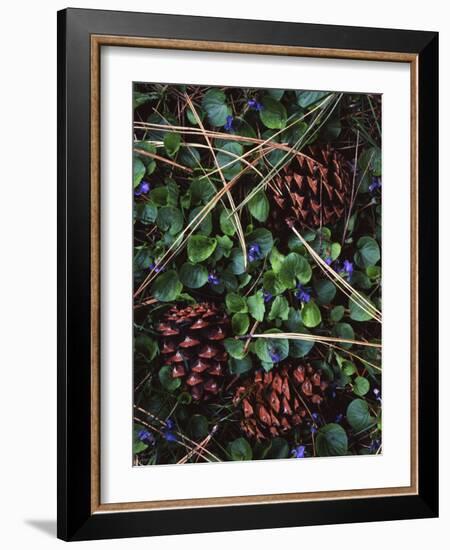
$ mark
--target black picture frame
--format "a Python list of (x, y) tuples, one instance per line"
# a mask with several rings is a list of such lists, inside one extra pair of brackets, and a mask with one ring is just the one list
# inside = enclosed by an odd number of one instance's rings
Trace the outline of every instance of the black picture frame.
[[(212, 18), (80, 9), (65, 9), (58, 14), (58, 537), (65, 540), (79, 540), (313, 525), (437, 517), (438, 513), (438, 79), (438, 33), (430, 32)], [(181, 509), (92, 513), (91, 500), (92, 475), (91, 466), (91, 281), (90, 220), (91, 212), (90, 179), (90, 71), (92, 35), (108, 35), (275, 45), (373, 52), (402, 52), (416, 55), (418, 62), (418, 101), (417, 105), (418, 145), (418, 335), (419, 376), (418, 382), (418, 491), (416, 495), (246, 505), (244, 514), (241, 506), (204, 507)]]

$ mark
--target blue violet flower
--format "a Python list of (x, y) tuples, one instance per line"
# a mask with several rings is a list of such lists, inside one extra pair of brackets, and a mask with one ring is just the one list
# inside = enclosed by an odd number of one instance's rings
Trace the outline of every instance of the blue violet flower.
[(142, 196), (140, 195), (147, 194), (150, 190), (150, 185), (148, 182), (144, 181), (142, 181), (135, 190), (134, 192), (135, 196)]
[(138, 439), (141, 441), (150, 445), (153, 445), (155, 442), (155, 438), (152, 433), (145, 429), (143, 429), (138, 432)]
[(304, 458), (305, 456), (305, 452), (306, 448), (304, 445), (300, 445), (292, 449), (291, 454), (294, 458)]
[(262, 256), (261, 247), (256, 243), (251, 243), (248, 249), (247, 255), (249, 262), (253, 262), (254, 261), (262, 258)]
[(381, 179), (378, 177), (374, 176), (370, 185), (369, 186), (369, 192), (373, 194), (376, 191), (380, 189), (381, 189)]
[(251, 99), (247, 101), (249, 107), (257, 111), (259, 111), (263, 110), (263, 106), (261, 103), (254, 99)]
[(304, 287), (299, 282), (297, 285), (297, 289), (294, 294), (297, 299), (303, 303), (306, 303), (310, 301), (311, 297), (311, 288), (309, 287)]
[(208, 276), (208, 282), (212, 285), (216, 286), (220, 284), (221, 281), (220, 280), (218, 276), (214, 273), (210, 273)]
[(232, 115), (228, 115), (226, 118), (226, 122), (224, 126), (225, 131), (229, 131), (229, 132), (233, 130), (233, 117)]
[(273, 350), (269, 350), (269, 355), (274, 363), (278, 363), (280, 361), (281, 357), (279, 353), (275, 350), (271, 349)]

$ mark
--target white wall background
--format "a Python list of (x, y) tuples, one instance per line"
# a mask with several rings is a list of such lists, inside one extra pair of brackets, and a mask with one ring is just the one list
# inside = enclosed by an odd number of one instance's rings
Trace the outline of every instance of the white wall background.
[[(0, 250), (1, 254), (0, 287), (0, 501), (1, 545), (12, 550), (21, 548), (50, 549), (63, 544), (55, 539), (56, 490), (56, 10), (66, 7), (64, 2), (56, 0), (37, 2), (24, 0), (3, 5), (0, 39)], [(224, 2), (172, 0), (167, 4), (129, 0), (101, 0), (90, 2), (78, 0), (75, 7), (82, 7), (321, 23), (420, 29), (440, 31), (441, 59), (441, 163), (446, 162), (449, 148), (450, 44), (449, 18), (443, 1), (438, 0), (399, 2), (384, 0), (362, 4), (349, 0), (322, 0), (318, 2), (295, 2), (284, 0), (273, 2), (230, 0)], [(449, 468), (450, 443), (448, 435), (449, 401), (446, 390), (450, 376), (442, 344), (441, 368), (441, 519), (429, 520), (210, 534), (82, 543), (84, 547), (133, 548), (174, 549), (230, 548), (257, 547), (261, 550), (277, 547), (294, 548), (322, 548), (328, 545), (335, 550), (361, 544), (367, 550), (393, 546), (400, 543), (409, 550), (423, 549), (433, 541), (448, 539), (448, 523), (450, 519)], [(449, 218), (446, 205), (450, 200), (449, 183), (442, 177), (441, 194), (441, 236), (449, 235)], [(441, 285), (441, 336), (448, 339), (449, 325), (443, 318), (449, 305), (449, 291)], [(441, 237), (441, 280), (447, 280), (448, 252)]]

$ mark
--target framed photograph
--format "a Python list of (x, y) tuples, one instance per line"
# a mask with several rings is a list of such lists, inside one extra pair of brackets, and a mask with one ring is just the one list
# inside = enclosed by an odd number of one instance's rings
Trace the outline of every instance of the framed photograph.
[(438, 514), (437, 208), (438, 192), (438, 34), (429, 32), (70, 9), (58, 13), (58, 186), (59, 224), (58, 537), (76, 540), (433, 517)]

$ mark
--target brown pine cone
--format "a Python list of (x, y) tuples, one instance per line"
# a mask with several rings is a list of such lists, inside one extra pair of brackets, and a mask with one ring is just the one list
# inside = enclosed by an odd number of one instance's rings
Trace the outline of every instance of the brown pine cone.
[(317, 411), (325, 398), (324, 393), (328, 385), (322, 377), (320, 370), (316, 370), (309, 364), (304, 365), (300, 364), (294, 366), (288, 363), (274, 368), (268, 372), (260, 370), (256, 371), (253, 376), (236, 389), (233, 401), (235, 405), (240, 407), (242, 411), (241, 429), (248, 437), (260, 440), (276, 437), (284, 434), (302, 423), (304, 418), (313, 412)]
[(219, 393), (223, 383), (228, 356), (223, 345), (223, 341), (229, 333), (229, 320), (226, 314), (220, 311), (215, 304), (207, 303), (201, 303), (184, 307), (174, 306), (167, 312), (156, 328), (163, 338), (163, 344), (161, 352), (165, 364), (172, 366), (172, 376), (183, 380), (187, 389), (195, 401), (208, 400)]
[(303, 150), (306, 156), (298, 155), (276, 175), (268, 189), (272, 194), (276, 206), (272, 210), (271, 222), (275, 229), (281, 231), (286, 229), (286, 222), (310, 228), (333, 224), (340, 220), (348, 210), (351, 193), (351, 180), (348, 163), (344, 157), (337, 151), (328, 146), (323, 147), (311, 146)]

